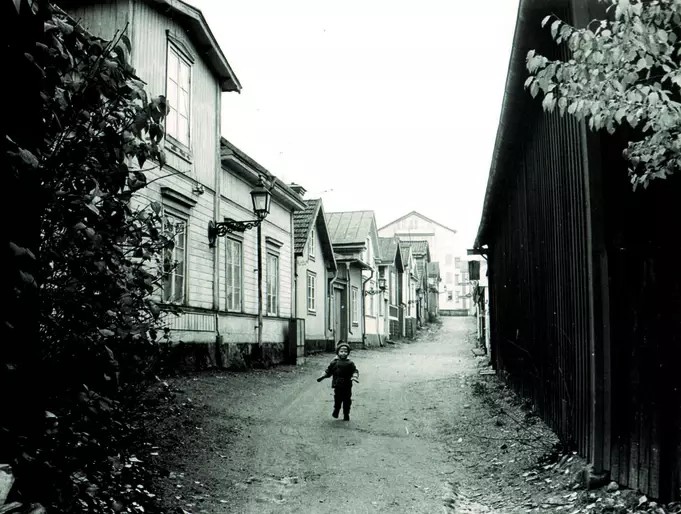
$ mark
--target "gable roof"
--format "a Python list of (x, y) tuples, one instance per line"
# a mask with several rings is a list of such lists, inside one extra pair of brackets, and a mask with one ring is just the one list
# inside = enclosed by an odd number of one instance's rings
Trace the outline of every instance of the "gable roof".
[(427, 241), (423, 240), (407, 240), (403, 242), (409, 245), (412, 249), (414, 256), (420, 256), (429, 255), (429, 246)]
[(389, 223), (379, 228), (381, 230), (401, 221), (410, 216), (415, 215), (428, 222), (433, 223), (443, 228), (452, 232), (453, 233), (457, 233), (457, 231), (446, 226), (436, 221), (421, 214), (416, 211), (412, 211), (407, 214), (401, 217), (396, 219)]
[(350, 245), (355, 244), (363, 246), (367, 238), (371, 236), (372, 228), (375, 224), (373, 211), (353, 211), (349, 212), (339, 212), (327, 213), (327, 224), (333, 245), (341, 245), (345, 244)]
[(293, 218), (294, 230), (294, 252), (297, 254), (302, 254), (313, 226), (314, 221), (318, 212), (321, 201), (320, 199), (306, 200), (304, 210), (294, 212)]
[[(239, 91), (243, 88), (218, 44), (205, 18), (199, 9), (181, 0), (142, 0), (148, 4), (158, 10), (164, 15), (177, 21), (187, 32), (188, 37), (192, 40), (197, 51), (205, 61), (213, 74), (217, 77), (222, 91), (227, 92)], [(77, 5), (87, 6), (95, 3), (90, 0), (61, 0), (57, 2), (64, 8)]]
[(396, 256), (399, 244), (399, 239), (395, 237), (378, 237), (381, 260), (382, 263), (390, 264), (394, 263)]
[(321, 199), (304, 200), (305, 206), (303, 210), (294, 212), (293, 218), (294, 226), (294, 251), (295, 255), (302, 255), (306, 244), (314, 227), (320, 240), (322, 252), (327, 263), (327, 267), (333, 270), (337, 270), (337, 264), (330, 237), (326, 224), (326, 220)]

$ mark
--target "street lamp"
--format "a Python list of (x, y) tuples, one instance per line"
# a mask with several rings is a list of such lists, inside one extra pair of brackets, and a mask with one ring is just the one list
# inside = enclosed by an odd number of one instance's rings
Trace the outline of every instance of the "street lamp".
[(378, 279), (379, 290), (384, 291), (387, 289), (386, 279), (382, 277)]
[(262, 176), (257, 186), (251, 191), (253, 210), (256, 216), (256, 220), (238, 221), (228, 218), (221, 222), (210, 221), (208, 227), (208, 235), (209, 247), (213, 248), (218, 237), (224, 237), (227, 233), (242, 232), (259, 226), (270, 212), (271, 196), (270, 192), (265, 186)]

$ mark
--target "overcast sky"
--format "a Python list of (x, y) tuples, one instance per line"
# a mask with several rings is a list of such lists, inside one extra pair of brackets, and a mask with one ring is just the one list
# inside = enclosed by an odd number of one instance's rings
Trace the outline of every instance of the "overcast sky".
[(223, 135), (282, 180), (299, 183), (308, 190), (307, 198), (322, 197), (327, 211), (374, 209), (379, 227), (413, 210), (459, 231), (464, 246), (470, 247), (477, 232), (501, 105), (517, 9), (518, 0), (487, 0), (483, 3), (460, 0), (284, 0), (188, 0), (202, 10), (223, 51), (243, 86), (242, 94), (223, 94)]

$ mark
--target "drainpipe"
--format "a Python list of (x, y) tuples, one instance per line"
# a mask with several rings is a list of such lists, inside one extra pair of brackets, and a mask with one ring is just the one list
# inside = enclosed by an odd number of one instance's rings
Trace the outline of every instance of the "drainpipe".
[(353, 335), (352, 328), (352, 313), (351, 311), (352, 307), (351, 300), (352, 302), (351, 295), (352, 289), (350, 269), (350, 264), (346, 261), (346, 275), (347, 279), (346, 300), (346, 319), (348, 335)]
[(333, 272), (333, 276), (328, 282), (327, 312), (327, 325), (329, 332), (334, 330), (331, 320), (332, 304), (332, 300), (334, 297), (334, 291), (333, 287), (338, 277), (338, 269), (336, 268)]
[[(214, 215), (213, 219), (217, 222), (220, 222), (221, 202), (221, 178), (222, 172), (220, 146), (221, 129), (220, 124), (221, 102), (221, 92), (219, 86), (216, 89), (216, 124), (215, 128), (216, 140), (216, 158), (214, 184)], [(222, 360), (221, 347), (223, 339), (219, 329), (219, 297), (220, 285), (219, 280), (220, 260), (219, 258), (221, 245), (218, 239), (214, 249), (213, 258), (214, 262), (213, 271), (213, 308), (215, 319), (215, 329), (216, 333), (215, 340), (216, 345), (215, 352), (216, 363), (220, 366), (224, 364)]]
[(372, 267), (371, 273), (367, 279), (363, 281), (362, 288), (362, 314), (363, 312), (362, 321), (363, 321), (362, 326), (362, 343), (363, 347), (366, 347), (366, 300), (365, 302), (366, 296), (366, 286), (369, 281), (373, 278), (374, 273), (374, 269)]

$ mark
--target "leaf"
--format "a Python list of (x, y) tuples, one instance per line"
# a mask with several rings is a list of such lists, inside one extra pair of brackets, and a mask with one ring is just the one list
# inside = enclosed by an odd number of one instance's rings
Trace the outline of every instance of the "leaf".
[(559, 28), (562, 22), (559, 20), (555, 20), (551, 25), (551, 34), (554, 39), (556, 39), (558, 31)]
[(641, 58), (637, 61), (636, 68), (639, 72), (640, 71), (648, 67), (648, 64), (646, 60), (647, 59)]
[(112, 337), (115, 335), (114, 332), (108, 329), (99, 329), (99, 332), (102, 336), (107, 337)]
[(552, 17), (552, 15), (548, 15), (543, 19), (541, 23), (541, 27), (544, 28), (545, 26)]
[(20, 148), (18, 154), (22, 161), (30, 167), (34, 169), (39, 167), (39, 162), (35, 155), (28, 150)]
[(539, 85), (535, 80), (532, 85), (530, 89), (530, 93), (533, 98), (535, 98), (537, 95), (539, 91)]
[(132, 51), (132, 47), (130, 39), (126, 34), (122, 34), (120, 37), (121, 42), (125, 45), (129, 53), (133, 52)]

